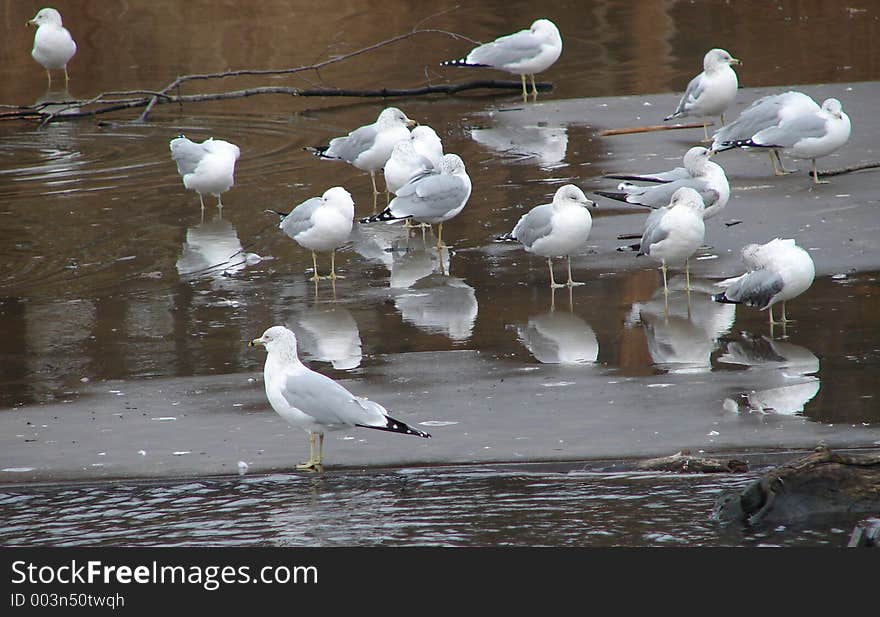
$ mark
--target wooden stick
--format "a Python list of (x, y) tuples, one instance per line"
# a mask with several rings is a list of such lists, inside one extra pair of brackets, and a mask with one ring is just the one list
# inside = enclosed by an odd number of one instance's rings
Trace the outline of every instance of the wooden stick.
[[(875, 161), (873, 162), (863, 163), (847, 167), (837, 169), (822, 171), (818, 171), (818, 175), (822, 177), (840, 175), (860, 170), (876, 168), (880, 167), (880, 161)], [(810, 171), (807, 171), (808, 175), (812, 175)]]
[[(604, 136), (620, 135), (672, 130), (698, 128), (702, 128), (704, 123), (690, 123), (688, 124), (664, 125), (653, 125), (638, 127), (632, 127), (617, 129), (610, 129), (601, 131), (598, 135)], [(706, 126), (711, 126), (714, 124), (710, 123)]]

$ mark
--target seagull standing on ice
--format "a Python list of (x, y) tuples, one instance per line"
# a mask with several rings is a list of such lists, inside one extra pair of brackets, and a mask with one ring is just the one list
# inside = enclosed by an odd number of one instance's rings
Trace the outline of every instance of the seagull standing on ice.
[(429, 434), (413, 428), (387, 415), (387, 410), (379, 404), (355, 395), (335, 381), (306, 367), (298, 358), (296, 337), (292, 331), (282, 326), (275, 326), (266, 330), (262, 336), (251, 341), (250, 346), (263, 345), (268, 352), (264, 368), (264, 384), (267, 397), (272, 408), (291, 425), (301, 428), (309, 434), (310, 456), (308, 461), (296, 466), (299, 470), (320, 471), (323, 466), (323, 443), (325, 431), (331, 431), (357, 427), (369, 428), (429, 438)]
[[(701, 117), (720, 115), (722, 126), (724, 123), (724, 113), (735, 99), (738, 86), (738, 77), (730, 65), (741, 64), (740, 60), (734, 58), (725, 50), (715, 48), (706, 53), (703, 62), (704, 70), (690, 81), (675, 111), (663, 120), (667, 120), (690, 116)], [(703, 123), (706, 142), (710, 142), (705, 119)]]
[(560, 57), (562, 50), (562, 38), (556, 25), (548, 19), (539, 19), (534, 21), (528, 30), (524, 30), (498, 38), (494, 41), (474, 48), (464, 59), (441, 62), (441, 66), (479, 67), (489, 67), (521, 76), (524, 101), (528, 96), (526, 81), (527, 74), (531, 79), (533, 97), (537, 97), (534, 75), (548, 69)]
[[(279, 228), (289, 237), (312, 252), (314, 271), (314, 276), (309, 280), (316, 281), (325, 278), (333, 280), (341, 277), (335, 273), (335, 250), (348, 241), (353, 226), (354, 204), (351, 194), (342, 187), (337, 186), (329, 189), (320, 197), (314, 197), (300, 204), (288, 214), (270, 210), (282, 217)], [(331, 273), (326, 276), (319, 276), (316, 252), (331, 252)]]
[[(763, 245), (751, 244), (742, 248), (742, 257), (748, 271), (741, 276), (724, 280), (716, 284), (725, 290), (713, 296), (714, 301), (725, 303), (741, 303), (764, 310), (768, 308), (770, 325), (789, 323), (785, 310), (785, 303), (801, 294), (811, 286), (815, 276), (815, 266), (808, 252), (796, 245), (795, 240), (777, 238)], [(774, 321), (772, 306), (782, 301), (782, 318), (780, 322)]]
[[(550, 288), (583, 285), (583, 283), (573, 281), (571, 270), (571, 254), (582, 248), (589, 236), (592, 225), (592, 218), (587, 208), (596, 204), (585, 196), (582, 190), (574, 185), (569, 184), (561, 187), (557, 190), (551, 203), (537, 206), (521, 217), (517, 224), (511, 232), (498, 238), (503, 241), (515, 240), (521, 243), (527, 252), (546, 257), (550, 273)], [(556, 283), (554, 278), (552, 257), (568, 257), (568, 279), (566, 283)]]
[(61, 14), (55, 8), (43, 8), (32, 19), (28, 21), (26, 25), (36, 25), (37, 29), (34, 38), (33, 48), (31, 53), (33, 58), (46, 69), (49, 86), (51, 86), (51, 69), (63, 69), (65, 76), (65, 85), (69, 80), (67, 65), (76, 52), (77, 47), (70, 33), (62, 24)]
[(402, 111), (395, 107), (388, 107), (381, 112), (374, 123), (360, 127), (345, 136), (334, 138), (325, 146), (305, 148), (320, 158), (324, 159), (344, 161), (363, 171), (370, 172), (374, 197), (379, 194), (375, 179), (376, 172), (383, 169), (389, 158), (396, 143), (410, 137), (409, 127), (415, 126), (415, 121), (408, 118)]

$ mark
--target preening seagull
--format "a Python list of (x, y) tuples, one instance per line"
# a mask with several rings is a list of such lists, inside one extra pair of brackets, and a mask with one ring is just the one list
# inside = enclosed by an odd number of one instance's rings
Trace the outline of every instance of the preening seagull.
[(617, 192), (596, 190), (596, 194), (619, 201), (648, 207), (655, 209), (668, 205), (673, 195), (679, 188), (688, 187), (697, 190), (704, 202), (703, 219), (709, 219), (721, 212), (728, 202), (730, 195), (730, 189), (727, 177), (722, 167), (710, 160), (711, 152), (703, 147), (692, 147), (683, 157), (683, 166), (667, 172), (639, 175), (613, 175), (607, 177), (631, 179), (657, 183), (650, 186), (639, 186), (626, 181), (619, 184)]
[(198, 193), (202, 210), (204, 210), (203, 194), (212, 194), (218, 198), (218, 207), (222, 208), (221, 194), (229, 190), (234, 185), (234, 170), (236, 162), (240, 155), (239, 147), (227, 141), (211, 138), (199, 143), (190, 140), (181, 134), (180, 136), (170, 141), (170, 147), (172, 158), (176, 163), (185, 187)]
[[(300, 204), (288, 214), (270, 210), (282, 217), (279, 228), (289, 237), (312, 252), (314, 271), (312, 281), (317, 281), (323, 278), (334, 280), (341, 277), (335, 273), (335, 250), (348, 241), (352, 229), (354, 216), (354, 204), (351, 194), (342, 187), (338, 186), (326, 190), (321, 197), (314, 197)], [(319, 276), (316, 252), (331, 252), (331, 270), (328, 276)]]
[[(589, 236), (592, 225), (592, 218), (587, 207), (597, 205), (585, 196), (582, 190), (576, 186), (569, 184), (561, 187), (557, 190), (551, 203), (537, 206), (522, 216), (512, 231), (499, 237), (503, 241), (519, 241), (527, 252), (533, 253), (547, 258), (551, 288), (580, 285), (584, 284), (573, 281), (571, 270), (571, 254), (582, 248)], [(553, 270), (552, 257), (567, 257), (568, 269), (568, 280), (565, 284), (555, 282)]]
[(806, 106), (791, 114), (778, 124), (759, 131), (750, 138), (723, 144), (744, 147), (767, 148), (773, 150), (781, 150), (790, 157), (801, 159), (811, 159), (812, 163), (811, 173), (814, 183), (828, 183), (818, 179), (816, 159), (829, 155), (841, 147), (849, 140), (851, 133), (851, 121), (837, 98), (825, 99), (820, 109), (810, 109)]
[[(747, 142), (760, 131), (776, 126), (789, 119), (803, 113), (809, 113), (820, 109), (819, 104), (806, 94), (796, 91), (789, 91), (779, 94), (768, 95), (758, 99), (741, 112), (737, 119), (724, 126), (714, 133), (711, 149), (714, 153), (736, 148), (738, 144)], [(792, 172), (784, 168), (778, 149), (773, 148), (768, 152), (775, 175), (783, 175)]]
[[(703, 71), (690, 81), (675, 111), (664, 119), (667, 120), (690, 116), (702, 118), (719, 115), (724, 125), (724, 113), (735, 99), (738, 86), (737, 75), (730, 65), (741, 64), (741, 61), (733, 57), (726, 50), (715, 48), (706, 53), (703, 60)], [(703, 120), (706, 141), (709, 141), (707, 122)]]
[(380, 404), (355, 395), (334, 380), (305, 366), (298, 358), (296, 337), (292, 331), (282, 326), (273, 326), (266, 330), (261, 337), (251, 340), (249, 346), (262, 345), (268, 350), (264, 370), (264, 384), (267, 397), (272, 408), (285, 420), (292, 425), (303, 429), (309, 434), (310, 456), (307, 462), (297, 465), (297, 469), (317, 471), (323, 468), (323, 441), (325, 432), (356, 427), (369, 428), (429, 438), (429, 434), (413, 428), (389, 416), (386, 409)]
[(51, 87), (51, 69), (63, 69), (65, 76), (65, 85), (69, 80), (67, 65), (76, 52), (77, 47), (69, 31), (63, 26), (61, 14), (55, 8), (43, 8), (32, 19), (28, 21), (26, 25), (36, 25), (37, 29), (35, 35), (31, 54), (34, 59), (46, 69), (49, 84)]
[(409, 127), (414, 126), (415, 122), (407, 117), (402, 111), (395, 107), (388, 107), (381, 112), (374, 123), (360, 127), (345, 136), (334, 138), (325, 146), (306, 148), (320, 158), (324, 159), (344, 161), (363, 171), (370, 172), (374, 195), (378, 195), (375, 178), (375, 173), (383, 168), (390, 157), (395, 144), (402, 140), (409, 138)]
[(479, 67), (488, 67), (521, 76), (523, 91), (523, 99), (527, 98), (526, 76), (531, 77), (532, 95), (537, 96), (534, 75), (548, 69), (560, 57), (562, 50), (562, 38), (556, 25), (548, 19), (538, 19), (532, 23), (529, 29), (500, 37), (493, 41), (474, 48), (465, 58), (443, 62), (442, 66)]
[(470, 197), (472, 186), (471, 180), (460, 157), (455, 154), (448, 153), (443, 156), (439, 168), (427, 171), (414, 177), (406, 184), (398, 190), (397, 195), (381, 213), (362, 219), (361, 223), (407, 219), (430, 225), (438, 224), (437, 243), (438, 251), (442, 248), (442, 231), (443, 223), (460, 213)]
[[(728, 303), (741, 303), (764, 310), (769, 308), (769, 319), (771, 326), (778, 323), (784, 324), (790, 321), (786, 317), (785, 302), (799, 296), (811, 286), (815, 276), (815, 268), (814, 263), (808, 252), (795, 244), (795, 239), (781, 239), (777, 238), (765, 244), (749, 244), (742, 249), (742, 258), (747, 268), (747, 272), (740, 276), (724, 280), (716, 284), (725, 290), (713, 296), (714, 301)], [(782, 318), (780, 322), (774, 322), (772, 306), (782, 301)]]
[(702, 212), (704, 208), (703, 200), (693, 188), (682, 187), (675, 192), (669, 205), (653, 211), (647, 220), (637, 256), (647, 255), (660, 262), (664, 285), (664, 293), (668, 295), (667, 268), (684, 265), (686, 274), (686, 289), (690, 291), (689, 270), (688, 261), (703, 242), (705, 231)]

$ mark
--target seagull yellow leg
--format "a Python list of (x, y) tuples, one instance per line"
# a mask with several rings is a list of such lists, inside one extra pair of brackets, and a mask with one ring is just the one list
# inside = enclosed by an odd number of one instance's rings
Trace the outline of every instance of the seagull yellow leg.
[[(317, 471), (321, 463), (316, 457), (315, 450), (316, 441), (319, 434), (310, 432), (309, 437), (310, 453), (308, 461), (297, 465), (296, 469), (300, 470)], [(324, 436), (320, 434), (322, 438)]]
[(221, 195), (219, 193), (218, 196), (218, 202), (217, 207), (222, 210), (223, 207)]
[(689, 262), (686, 258), (685, 264), (686, 274), (686, 290), (689, 294), (691, 289), (690, 285), (689, 272)]
[(65, 79), (65, 84), (66, 86), (69, 82), (69, 75), (66, 66), (64, 67)]
[(323, 467), (323, 452), (324, 432), (318, 434), (318, 454), (316, 462), (317, 467)]
[(667, 267), (665, 263), (661, 263), (661, 269), (663, 277), (664, 291), (664, 295), (668, 296), (667, 275)]
[(335, 248), (331, 252), (331, 272), (329, 276), (331, 280), (339, 279), (343, 279), (346, 277), (335, 274)]
[(203, 215), (204, 213), (205, 206), (204, 202), (203, 197), (201, 193), (199, 193), (200, 202), (202, 213)]
[(52, 80), (51, 73), (49, 69), (46, 69), (46, 71), (48, 79), (48, 85), (51, 87)]
[(708, 131), (708, 123), (704, 121), (703, 125), (704, 131), (704, 138), (703, 143), (711, 143), (712, 140), (709, 138)]
[(577, 282), (573, 281), (572, 277), (571, 266), (571, 260), (570, 256), (567, 256), (568, 279), (566, 285), (570, 288), (574, 286), (579, 286), (585, 284), (582, 282)]
[(553, 270), (552, 258), (548, 257), (547, 259), (548, 263), (548, 267), (550, 272), (550, 285), (552, 289), (563, 287), (566, 285), (564, 284), (556, 283), (555, 280)]
[(530, 74), (531, 83), (532, 87), (532, 94), (535, 99), (537, 98), (538, 91), (537, 91), (535, 83), (535, 79), (534, 74)]
[(829, 184), (830, 182), (826, 180), (818, 180), (818, 174), (816, 162), (816, 159), (812, 159), (812, 174), (813, 180), (815, 185), (822, 184)]
[(317, 282), (321, 278), (318, 273), (317, 259), (315, 251), (312, 251), (313, 263), (313, 276), (309, 280)]
[(442, 242), (442, 228), (443, 224), (442, 222), (438, 224), (437, 244), (437, 248), (439, 252), (443, 247), (444, 246)]
[(521, 74), (523, 101), (527, 101), (528, 94), (527, 90), (526, 81), (526, 74)]

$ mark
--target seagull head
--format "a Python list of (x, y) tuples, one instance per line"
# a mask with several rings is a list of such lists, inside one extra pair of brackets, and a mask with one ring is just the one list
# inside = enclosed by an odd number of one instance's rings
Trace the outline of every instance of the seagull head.
[(47, 24), (53, 24), (58, 26), (62, 26), (62, 18), (60, 13), (54, 8), (43, 8), (30, 20), (25, 25), (34, 25), (38, 27)]
[(842, 117), (843, 112), (841, 103), (838, 99), (834, 98), (827, 98), (822, 104), (822, 109), (835, 117), (839, 119)]
[(679, 205), (690, 208), (696, 211), (701, 215), (705, 205), (702, 197), (697, 191), (689, 187), (681, 187), (674, 192), (669, 207), (672, 208)]
[(689, 149), (683, 158), (683, 165), (688, 172), (693, 176), (699, 175), (703, 172), (705, 165), (712, 153), (711, 151), (704, 147), (698, 146)]
[(584, 207), (596, 207), (596, 203), (588, 198), (580, 188), (572, 184), (568, 184), (561, 187), (557, 190), (554, 196), (553, 203), (560, 205), (576, 205)]
[(346, 212), (350, 211), (352, 219), (354, 215), (354, 203), (351, 194), (344, 188), (340, 186), (336, 186), (329, 189), (324, 192), (321, 198), (324, 204), (328, 204), (333, 207), (340, 209)]
[(376, 122), (381, 126), (387, 126), (404, 125), (411, 128), (417, 124), (414, 120), (409, 119), (401, 110), (395, 107), (390, 107), (383, 110), (379, 115)]
[(561, 41), (561, 36), (557, 27), (553, 22), (547, 19), (538, 19), (533, 22), (530, 27), (531, 33), (547, 38), (556, 40), (557, 39)]
[(733, 57), (728, 51), (719, 48), (715, 48), (706, 53), (704, 57), (703, 66), (705, 71), (710, 71), (725, 65), (740, 65), (743, 63), (738, 59)]
[(465, 173), (465, 165), (462, 159), (456, 154), (448, 153), (443, 156), (440, 165), (440, 171), (441, 173), (454, 175), (455, 174)]
[(248, 346), (255, 346), (260, 345), (264, 346), (269, 354), (277, 353), (288, 354), (296, 358), (297, 343), (295, 334), (290, 330), (283, 326), (273, 326), (266, 330), (261, 337), (254, 339), (248, 343)]

